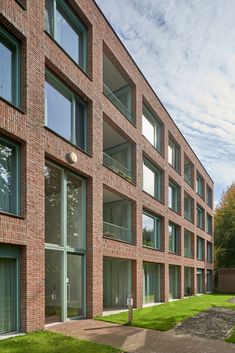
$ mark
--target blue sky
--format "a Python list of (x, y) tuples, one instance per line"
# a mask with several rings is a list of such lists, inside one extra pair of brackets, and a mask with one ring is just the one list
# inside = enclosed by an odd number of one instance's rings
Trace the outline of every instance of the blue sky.
[(222, 191), (235, 180), (235, 4), (234, 0), (164, 0), (95, 0), (102, 10), (126, 47), (170, 114), (215, 182), (215, 202), (219, 200)]

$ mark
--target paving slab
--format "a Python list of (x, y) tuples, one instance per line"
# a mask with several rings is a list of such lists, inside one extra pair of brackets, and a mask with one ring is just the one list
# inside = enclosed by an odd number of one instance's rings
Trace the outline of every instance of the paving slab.
[(120, 348), (128, 352), (139, 353), (235, 353), (235, 345), (221, 341), (216, 340), (212, 340), (184, 335), (177, 335), (167, 332), (161, 332), (159, 331), (119, 325), (110, 323), (88, 319), (86, 320), (79, 320), (47, 326), (46, 329), (53, 332), (56, 332), (82, 339), (110, 345)]

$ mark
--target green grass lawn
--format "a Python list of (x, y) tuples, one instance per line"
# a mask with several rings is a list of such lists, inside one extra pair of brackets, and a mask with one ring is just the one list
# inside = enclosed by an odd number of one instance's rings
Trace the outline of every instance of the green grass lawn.
[[(211, 294), (207, 294), (209, 295), (204, 295), (185, 299), (155, 306), (139, 309), (133, 311), (133, 319), (132, 326), (153, 329), (162, 331), (166, 331), (173, 328), (177, 323), (182, 321), (189, 317), (194, 316), (200, 312), (206, 310), (211, 307), (227, 307), (235, 310), (235, 304), (227, 302), (228, 299), (234, 297), (235, 295)], [(123, 325), (127, 324), (127, 312), (123, 313), (101, 317), (96, 317), (97, 320), (100, 320), (114, 323), (123, 324)]]
[(11, 338), (4, 340), (0, 340), (0, 352), (3, 353), (122, 353), (119, 349), (109, 346), (98, 344), (97, 343), (79, 340), (59, 334), (52, 333), (44, 331), (39, 331), (41, 332), (32, 333), (22, 336)]
[(235, 345), (235, 326), (233, 329), (230, 337), (226, 339), (227, 342), (234, 343)]

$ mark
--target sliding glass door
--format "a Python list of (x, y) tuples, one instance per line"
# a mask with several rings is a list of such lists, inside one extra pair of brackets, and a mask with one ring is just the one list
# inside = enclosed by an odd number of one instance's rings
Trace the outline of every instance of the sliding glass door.
[(145, 262), (143, 266), (143, 303), (145, 304), (156, 303), (161, 301), (160, 289), (161, 277), (161, 265), (159, 264), (149, 263)]
[(171, 299), (175, 299), (179, 298), (179, 266), (171, 265), (169, 265), (169, 298)]

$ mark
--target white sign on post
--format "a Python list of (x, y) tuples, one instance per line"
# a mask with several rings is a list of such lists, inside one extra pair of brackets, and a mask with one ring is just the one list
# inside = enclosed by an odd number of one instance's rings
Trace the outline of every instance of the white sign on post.
[(132, 297), (128, 297), (127, 300), (127, 304), (128, 308), (129, 306), (133, 306), (133, 298)]

